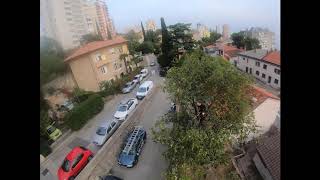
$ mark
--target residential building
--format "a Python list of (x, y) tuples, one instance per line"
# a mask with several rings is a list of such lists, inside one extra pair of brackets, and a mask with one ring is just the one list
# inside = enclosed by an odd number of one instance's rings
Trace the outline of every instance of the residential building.
[(230, 37), (229, 25), (225, 24), (223, 26), (222, 38), (225, 39), (229, 39)]
[(52, 38), (59, 42), (64, 50), (74, 49), (80, 46), (80, 41), (83, 35), (91, 33), (97, 34), (99, 31), (104, 39), (108, 37), (107, 29), (110, 30), (111, 36), (114, 37), (116, 33), (111, 19), (109, 17), (107, 7), (104, 1), (90, 0), (40, 0), (40, 21), (41, 33), (45, 36)]
[(83, 17), (82, 6), (83, 0), (40, 0), (40, 15), (42, 22), (42, 27), (44, 35), (50, 38), (57, 40), (61, 45), (63, 49), (71, 49), (76, 47), (80, 45), (80, 38), (85, 34), (87, 34), (87, 30), (85, 26), (85, 20)]
[(201, 40), (201, 39), (206, 37), (210, 37), (210, 33), (209, 29), (204, 25), (199, 23), (197, 25), (197, 29), (193, 31), (193, 39), (197, 41)]
[(215, 32), (221, 34), (222, 34), (221, 27), (220, 25), (216, 25), (216, 26)]
[[(99, 41), (92, 42), (85, 45), (75, 51), (75, 52), (65, 59), (65, 62), (69, 65), (75, 80), (79, 88), (83, 89), (87, 91), (95, 91), (95, 92), (100, 90), (100, 83), (104, 81), (108, 81), (116, 78), (121, 76), (126, 72), (124, 62), (120, 58), (120, 54), (129, 54), (126, 40), (120, 36), (118, 36), (111, 40)], [(127, 57), (127, 62), (129, 59)]]
[(259, 80), (272, 87), (276, 89), (280, 89), (280, 74), (281, 70), (280, 65), (280, 52), (278, 51), (270, 51), (262, 49), (254, 49), (256, 50), (252, 50), (238, 53), (238, 59), (234, 59), (230, 62), (233, 64), (239, 69), (249, 74), (250, 74)]
[(156, 23), (152, 20), (148, 20), (146, 23), (146, 31), (150, 31), (148, 30), (152, 31), (156, 31)]
[(215, 56), (221, 56), (225, 59), (231, 62), (232, 62), (238, 59), (238, 53), (239, 53), (245, 50), (241, 49), (239, 49), (231, 45), (227, 45), (222, 43), (216, 43), (215, 45), (211, 45), (204, 47), (204, 51), (209, 55), (214, 57)]
[(275, 49), (275, 36), (274, 32), (269, 31), (267, 28), (263, 29), (264, 28), (255, 27), (257, 28), (251, 28), (251, 29), (246, 31), (246, 33), (249, 37), (258, 39), (261, 46), (261, 49), (271, 50)]

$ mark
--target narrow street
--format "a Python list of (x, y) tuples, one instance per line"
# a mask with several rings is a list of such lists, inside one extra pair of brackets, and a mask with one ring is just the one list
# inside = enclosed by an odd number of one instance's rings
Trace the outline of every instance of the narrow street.
[[(119, 103), (123, 100), (134, 97), (138, 89), (138, 85), (131, 93), (126, 94), (122, 94), (115, 96), (110, 100), (105, 103), (103, 110), (86, 124), (81, 130), (74, 132), (56, 147), (53, 151), (40, 166), (40, 179), (45, 180), (57, 180), (57, 172), (66, 155), (76, 146), (83, 146), (88, 148), (95, 154), (101, 149), (92, 143), (92, 138), (98, 126), (104, 121), (109, 121), (113, 119), (113, 116)], [(154, 177), (160, 177), (161, 172), (167, 167), (161, 154), (165, 148), (162, 145), (152, 142), (150, 133), (150, 129), (158, 118), (168, 110), (170, 103), (163, 91), (161, 90), (155, 92), (154, 98), (148, 103), (148, 107), (136, 107), (139, 108), (145, 108), (143, 118), (141, 124), (147, 129), (148, 139), (138, 164), (134, 169), (115, 169), (119, 176), (125, 179), (129, 176), (134, 179), (149, 179), (154, 179)], [(154, 66), (152, 67), (148, 67), (149, 71), (149, 75), (142, 81), (152, 80), (156, 86), (162, 86), (164, 78), (159, 77), (157, 70), (159, 66)], [(155, 70), (157, 72), (155, 75), (151, 75), (151, 70)]]

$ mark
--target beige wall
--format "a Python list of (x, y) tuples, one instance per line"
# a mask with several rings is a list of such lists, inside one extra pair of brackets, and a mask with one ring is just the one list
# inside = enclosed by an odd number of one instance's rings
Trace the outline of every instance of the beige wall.
[[(126, 73), (125, 66), (123, 60), (120, 60), (119, 56), (122, 54), (129, 54), (129, 52), (126, 44), (121, 44), (113, 46), (104, 48), (97, 50), (79, 58), (70, 61), (69, 64), (71, 68), (76, 81), (77, 81), (79, 88), (86, 90), (95, 91), (99, 91), (99, 84), (104, 81), (108, 81), (117, 77), (120, 77), (121, 73)], [(107, 66), (107, 70), (105, 74), (101, 71), (102, 66)], [(99, 53), (103, 58), (102, 60), (98, 61), (97, 62), (96, 58)], [(122, 48), (122, 52), (119, 52), (118, 48)], [(112, 48), (113, 50), (114, 53), (112, 53)]]
[(84, 56), (77, 59), (69, 61), (69, 64), (75, 79), (79, 87), (80, 88), (87, 91), (98, 91), (99, 89), (98, 82), (96, 78), (95, 72), (93, 70), (91, 63), (88, 56)]

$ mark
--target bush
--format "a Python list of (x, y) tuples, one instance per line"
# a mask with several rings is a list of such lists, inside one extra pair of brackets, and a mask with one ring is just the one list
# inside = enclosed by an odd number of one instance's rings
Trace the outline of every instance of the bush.
[(72, 95), (72, 102), (75, 102), (80, 103), (88, 99), (88, 97), (94, 94), (94, 92), (88, 91), (83, 90), (79, 88), (75, 88), (73, 91), (71, 97)]
[(101, 96), (96, 94), (92, 94), (94, 95), (89, 96), (89, 98), (76, 106), (64, 117), (64, 121), (66, 122), (67, 126), (73, 130), (78, 130), (91, 118), (102, 110), (104, 106), (104, 102)]

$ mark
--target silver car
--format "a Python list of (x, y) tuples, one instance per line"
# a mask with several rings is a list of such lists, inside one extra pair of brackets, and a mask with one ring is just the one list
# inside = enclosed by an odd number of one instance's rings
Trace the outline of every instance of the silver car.
[(137, 82), (136, 81), (133, 81), (126, 83), (124, 88), (122, 90), (123, 93), (128, 93), (132, 91), (136, 86)]
[(102, 146), (112, 135), (118, 128), (120, 126), (121, 122), (117, 120), (113, 120), (110, 122), (105, 122), (100, 125), (97, 130), (93, 138), (93, 143), (98, 146)]

